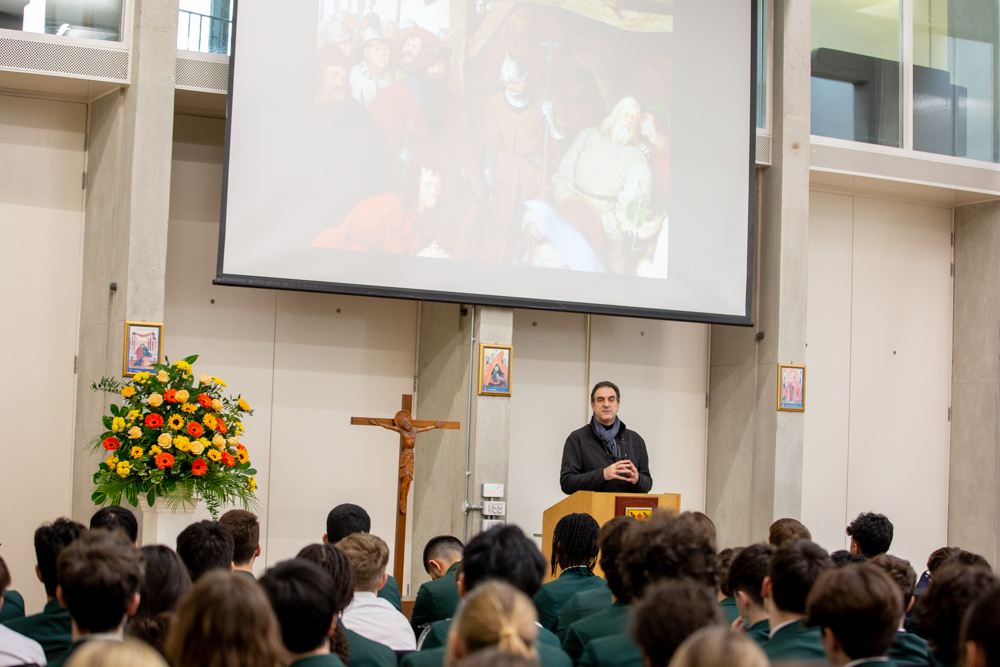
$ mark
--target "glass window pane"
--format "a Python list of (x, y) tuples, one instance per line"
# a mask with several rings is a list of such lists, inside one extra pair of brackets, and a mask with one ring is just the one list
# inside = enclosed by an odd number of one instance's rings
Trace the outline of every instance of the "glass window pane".
[(901, 48), (900, 0), (811, 0), (812, 89), (811, 134), (898, 147), (902, 145), (900, 52)]
[(1000, 18), (997, 0), (914, 0), (914, 28), (913, 143), (916, 150), (994, 162), (998, 162), (998, 112), (996, 80)]
[(230, 51), (231, 37), (232, 0), (180, 0), (180, 6), (178, 32), (178, 49), (229, 55)]
[(767, 100), (768, 48), (768, 0), (757, 0), (757, 47), (756, 51), (757, 69), (756, 114), (758, 128), (766, 127)]
[(36, 33), (115, 41), (120, 41), (123, 0), (3, 0), (0, 4), (0, 28)]

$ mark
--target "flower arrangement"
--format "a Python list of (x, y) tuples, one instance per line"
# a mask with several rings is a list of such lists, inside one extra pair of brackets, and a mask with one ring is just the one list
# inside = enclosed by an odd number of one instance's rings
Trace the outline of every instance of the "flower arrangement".
[(256, 471), (251, 466), (247, 449), (238, 439), (243, 434), (242, 416), (254, 414), (244, 398), (223, 398), (222, 391), (227, 384), (219, 378), (203, 374), (195, 381), (192, 365), (197, 359), (196, 355), (174, 363), (154, 364), (151, 372), (140, 372), (126, 382), (105, 378), (91, 386), (93, 390), (119, 394), (123, 400), (121, 405), (111, 404), (108, 415), (103, 416), (104, 431), (91, 443), (94, 451), (107, 451), (107, 457), (93, 477), (95, 488), (91, 498), (97, 504), (119, 504), (123, 498), (136, 507), (143, 494), (151, 507), (159, 496), (172, 505), (194, 502), (197, 497), (203, 498), (214, 519), (223, 504), (241, 503), (246, 510), (255, 507)]

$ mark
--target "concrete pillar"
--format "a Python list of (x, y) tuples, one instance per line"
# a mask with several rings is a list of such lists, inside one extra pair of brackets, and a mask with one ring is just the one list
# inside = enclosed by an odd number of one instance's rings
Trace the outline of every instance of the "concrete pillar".
[(92, 476), (102, 456), (89, 453), (89, 442), (102, 430), (101, 417), (113, 396), (91, 392), (90, 385), (101, 377), (121, 377), (125, 320), (163, 322), (163, 313), (172, 141), (178, 0), (136, 0), (134, 10), (131, 84), (95, 100), (90, 106), (83, 265), (73, 483), (73, 518), (86, 522), (96, 509), (90, 499), (93, 487)]
[(984, 555), (995, 569), (1000, 563), (1000, 419), (998, 413), (1000, 402), (1000, 266), (995, 259), (1000, 256), (1000, 201), (955, 208), (953, 371), (949, 501), (948, 512), (948, 543)]
[(718, 526), (720, 547), (740, 545), (766, 538), (768, 525), (778, 517), (800, 517), (803, 432), (803, 414), (776, 411), (777, 369), (778, 363), (805, 363), (808, 230), (810, 99), (810, 0), (785, 0), (774, 3), (772, 94), (772, 167), (758, 172), (757, 262), (754, 289), (754, 328), (712, 326), (707, 496), (707, 510)]

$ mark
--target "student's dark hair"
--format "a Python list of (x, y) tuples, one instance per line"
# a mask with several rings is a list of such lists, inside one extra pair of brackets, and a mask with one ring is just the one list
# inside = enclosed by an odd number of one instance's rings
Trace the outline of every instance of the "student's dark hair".
[(371, 519), (367, 512), (361, 507), (355, 504), (345, 503), (333, 508), (328, 514), (326, 524), (327, 540), (334, 544), (355, 533), (369, 533), (371, 528)]
[(101, 508), (91, 518), (89, 527), (92, 529), (96, 528), (115, 529), (122, 530), (133, 544), (138, 541), (138, 523), (134, 514), (126, 508), (116, 505), (112, 505)]
[(727, 574), (732, 561), (741, 548), (725, 548), (717, 553), (718, 588), (721, 593), (727, 597), (732, 597), (734, 593), (729, 586)]
[(524, 535), (519, 527), (508, 524), (495, 527), (479, 534), (470, 540), (465, 549), (462, 563), (466, 591), (472, 591), (479, 584), (489, 579), (496, 579), (506, 582), (524, 593), (529, 597), (533, 597), (540, 587), (545, 574), (546, 564), (543, 556), (533, 541)]
[(703, 525), (706, 531), (711, 534), (713, 539), (717, 539), (717, 529), (714, 523), (708, 515), (699, 511), (686, 511), (681, 513), (682, 516), (686, 515), (691, 517)]
[(571, 513), (561, 518), (555, 527), (552, 540), (551, 573), (555, 575), (557, 566), (562, 569), (579, 566), (585, 566), (588, 571), (592, 571), (596, 563), (599, 550), (597, 542), (600, 527), (596, 520), (588, 514), (580, 513)]
[(633, 641), (639, 646), (650, 667), (666, 667), (677, 649), (691, 634), (704, 627), (721, 624), (723, 620), (713, 589), (691, 579), (664, 580), (651, 585), (643, 597), (635, 606), (635, 620), (632, 630)]
[(596, 391), (601, 388), (610, 388), (614, 390), (616, 397), (616, 401), (620, 403), (620, 391), (618, 386), (612, 382), (608, 381), (601, 381), (596, 383), (592, 389), (590, 396), (591, 403), (594, 402)]
[(988, 561), (982, 556), (973, 552), (963, 550), (959, 550), (945, 561), (944, 565), (958, 563), (962, 565), (974, 567), (984, 567), (988, 569), (992, 569)]
[(953, 663), (958, 659), (960, 630), (964, 615), (981, 594), (1000, 583), (988, 568), (966, 566), (960, 563), (946, 563), (935, 572), (925, 594), (918, 600), (918, 616), (921, 628), (929, 642), (935, 657), (940, 663)]
[(776, 549), (770, 558), (768, 574), (771, 580), (773, 602), (780, 610), (791, 613), (805, 614), (807, 598), (811, 589), (822, 572), (835, 566), (827, 552), (815, 543), (807, 540), (797, 540)]
[(857, 545), (862, 555), (868, 558), (888, 552), (893, 538), (893, 525), (885, 515), (871, 512), (860, 513), (848, 526), (846, 532)]
[(970, 608), (964, 618), (959, 646), (964, 650), (968, 641), (976, 643), (985, 655), (987, 665), (992, 666), (1000, 665), (1000, 586), (995, 586), (980, 596)]
[(848, 565), (859, 565), (868, 561), (867, 557), (853, 553), (847, 550), (838, 550), (830, 553), (830, 557), (833, 562), (835, 567), (844, 567)]
[(5, 562), (1, 556), (0, 558), (0, 597), (8, 589), (11, 584), (11, 579), (10, 574)]
[(883, 570), (871, 564), (852, 564), (822, 572), (809, 594), (806, 609), (808, 625), (830, 629), (841, 644), (845, 653), (853, 660), (885, 656), (897, 635), (899, 623), (904, 611), (901, 594), (895, 581)]
[(219, 522), (229, 530), (234, 542), (233, 561), (235, 565), (245, 565), (253, 558), (259, 545), (260, 531), (260, 525), (257, 516), (251, 512), (240, 509), (234, 509), (228, 511), (221, 516)]
[(632, 602), (641, 599), (648, 585), (664, 579), (690, 578), (714, 590), (717, 583), (717, 558), (714, 538), (710, 533), (704, 523), (690, 514), (676, 515), (666, 511), (657, 510), (648, 520), (634, 523), (624, 535), (618, 565), (625, 585), (626, 601)]
[(196, 581), (207, 572), (214, 569), (229, 570), (233, 561), (234, 545), (233, 537), (225, 526), (215, 521), (204, 520), (190, 525), (179, 534), (176, 541), (178, 554), (188, 569), (192, 581)]
[[(335, 607), (338, 613), (347, 607), (353, 599), (355, 588), (353, 569), (349, 558), (342, 551), (329, 542), (306, 546), (297, 554), (296, 558), (314, 563), (323, 569), (331, 579)], [(350, 651), (346, 635), (339, 623), (335, 629), (334, 633), (330, 638), (330, 650), (337, 655), (346, 666), (350, 664)]]
[(320, 566), (303, 559), (294, 559), (280, 563), (268, 570), (259, 582), (269, 599), (279, 622), (284, 645), (291, 653), (305, 653), (313, 651), (323, 645), (338, 613), (331, 578)]
[(97, 633), (112, 631), (122, 623), (135, 594), (139, 592), (144, 576), (144, 556), (127, 538), (122, 531), (93, 530), (84, 532), (80, 537), (61, 551), (57, 560), (57, 577), (63, 601), (77, 627), (86, 632)]
[(449, 556), (457, 555), (460, 559), (464, 551), (464, 545), (459, 539), (450, 535), (443, 535), (435, 537), (428, 541), (424, 548), (422, 560), (425, 571), (429, 571), (429, 562), (433, 559), (439, 559)]
[(158, 650), (161, 654), (165, 653), (164, 646), (169, 629), (175, 617), (175, 613), (181, 599), (190, 589), (192, 584), (187, 569), (176, 552), (164, 545), (150, 545), (142, 547), (141, 552), (145, 560), (145, 571), (142, 585), (140, 589), (140, 602), (135, 614), (128, 624), (127, 628), (130, 635), (145, 642)]
[(763, 606), (764, 602), (761, 593), (764, 578), (768, 576), (769, 561), (776, 548), (772, 545), (760, 543), (746, 547), (733, 557), (728, 569), (727, 577), (728, 587), (733, 596), (738, 592), (744, 592), (757, 606)]
[(37, 563), (42, 581), (48, 596), (54, 597), (57, 585), (57, 571), (56, 564), (59, 553), (87, 529), (83, 525), (66, 518), (60, 518), (49, 524), (44, 524), (35, 531), (34, 538), (34, 545)]
[(807, 527), (798, 520), (791, 518), (781, 518), (772, 523), (769, 529), (769, 543), (775, 547), (779, 547), (788, 542), (800, 539), (812, 540), (811, 534)]
[(947, 547), (942, 547), (932, 552), (927, 561), (927, 570), (932, 574), (939, 568), (952, 556), (963, 550), (956, 547), (945, 546)]
[(458, 662), (454, 667), (538, 667), (538, 662), (529, 658), (493, 647), (473, 652)]
[(623, 578), (618, 566), (618, 560), (621, 553), (623, 536), (629, 528), (636, 520), (631, 517), (622, 516), (614, 518), (608, 521), (601, 527), (598, 537), (598, 545), (600, 550), (599, 563), (612, 594), (619, 600), (626, 600), (626, 593)]
[(887, 573), (898, 586), (903, 597), (903, 608), (906, 609), (912, 599), (917, 578), (915, 571), (908, 561), (889, 554), (882, 554), (873, 558), (869, 562)]

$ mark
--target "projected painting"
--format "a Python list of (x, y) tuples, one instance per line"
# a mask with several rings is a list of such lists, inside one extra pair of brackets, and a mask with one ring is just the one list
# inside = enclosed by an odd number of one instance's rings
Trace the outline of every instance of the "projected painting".
[(321, 0), (318, 7), (312, 149), (308, 179), (315, 190), (324, 194), (323, 213), (296, 222), (295, 239), (312, 248), (476, 262), (484, 273), (499, 265), (666, 279), (670, 212), (670, 141), (673, 19), (670, 0), (545, 0), (528, 3), (509, 0)]

